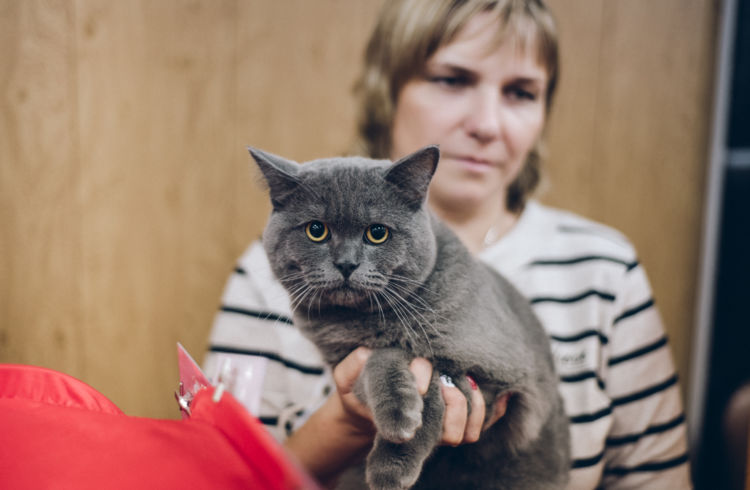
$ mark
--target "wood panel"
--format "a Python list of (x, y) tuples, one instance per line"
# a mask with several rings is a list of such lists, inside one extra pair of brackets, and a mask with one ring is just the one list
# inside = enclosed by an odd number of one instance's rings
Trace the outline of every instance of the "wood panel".
[[(0, 361), (39, 364), (63, 370), (99, 388), (129, 414), (176, 417), (172, 394), (176, 380), (175, 343), (180, 340), (200, 359), (224, 283), (239, 253), (259, 234), (268, 213), (267, 199), (254, 181), (246, 143), (302, 159), (343, 152), (352, 138), (353, 107), (349, 91), (377, 2), (270, 2), (169, 0), (121, 2), (28, 2), (2, 1), (2, 92), (4, 99), (0, 150), (2, 157), (0, 260), (2, 283)], [(319, 28), (329, 19), (346, 20), (335, 30)]]
[(178, 339), (198, 353), (204, 344), (195, 342), (211, 320), (222, 273), (226, 273), (229, 265), (222, 261), (223, 234), (232, 225), (223, 213), (224, 186), (233, 171), (229, 168), (233, 153), (241, 153), (241, 148), (235, 148), (234, 133), (236, 1), (113, 2), (81, 1), (77, 2), (79, 97), (83, 213), (84, 301), (87, 349), (91, 356), (91, 367), (86, 377), (104, 390), (115, 389), (111, 397), (130, 413), (147, 413), (155, 406), (168, 408), (161, 415), (173, 413), (171, 390), (177, 376), (173, 345)]
[(711, 84), (717, 13), (716, 2), (705, 0), (628, 0), (601, 2), (553, 2), (560, 19), (563, 48), (563, 78), (559, 100), (550, 127), (550, 188), (545, 200), (617, 227), (632, 239), (650, 276), (667, 329), (685, 394), (687, 382), (697, 280), (701, 223), (707, 164)]
[[(224, 283), (238, 255), (261, 230), (269, 209), (244, 148), (248, 144), (303, 160), (344, 152), (352, 140), (354, 111), (351, 89), (366, 38), (382, 1), (136, 0), (125, 2), (0, 0), (0, 311), (0, 362), (26, 362), (61, 369), (95, 386), (130, 414), (164, 417), (177, 416), (171, 394), (176, 380), (174, 345), (179, 340), (200, 359)], [(667, 324), (683, 379), (686, 372), (702, 192), (715, 6), (712, 0), (564, 0), (553, 0), (562, 30), (563, 81), (550, 126), (549, 184), (545, 199), (621, 228), (634, 240), (650, 273)]]
[(27, 362), (77, 373), (83, 372), (88, 361), (83, 343), (81, 284), (77, 276), (82, 260), (79, 245), (81, 223), (79, 219), (77, 142), (75, 138), (76, 118), (76, 76), (73, 63), (75, 54), (72, 32), (73, 8), (68, 2), (59, 1), (0, 2), (0, 99), (2, 103), (0, 122), (0, 362)]

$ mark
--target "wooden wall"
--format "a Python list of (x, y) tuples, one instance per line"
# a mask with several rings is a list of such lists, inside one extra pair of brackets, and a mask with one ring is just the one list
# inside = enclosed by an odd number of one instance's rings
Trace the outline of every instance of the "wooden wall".
[[(177, 377), (175, 342), (180, 341), (200, 359), (223, 285), (238, 255), (260, 232), (268, 212), (265, 196), (255, 184), (244, 145), (251, 144), (301, 160), (339, 153), (351, 142), (354, 107), (350, 92), (364, 43), (381, 1), (235, 0), (0, 0), (0, 361), (50, 366), (80, 378), (102, 391), (129, 414), (175, 418), (173, 395)], [(666, 321), (682, 378), (687, 377), (701, 223), (717, 0), (553, 0), (563, 35), (563, 80), (550, 125), (550, 184), (542, 199), (614, 225), (634, 239), (650, 275)]]

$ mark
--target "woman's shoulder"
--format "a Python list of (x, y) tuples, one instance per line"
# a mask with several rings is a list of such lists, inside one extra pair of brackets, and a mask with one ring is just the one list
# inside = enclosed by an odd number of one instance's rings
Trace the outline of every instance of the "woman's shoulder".
[(262, 304), (280, 313), (287, 314), (289, 309), (288, 298), (286, 293), (274, 274), (264, 248), (260, 240), (255, 240), (247, 247), (237, 261), (227, 289), (227, 294), (233, 292), (237, 302), (244, 301), (248, 298), (254, 298)]
[(528, 213), (530, 237), (542, 246), (537, 249), (540, 253), (599, 255), (621, 261), (631, 263), (637, 260), (637, 255), (634, 245), (622, 232), (611, 226), (604, 224), (570, 211), (545, 205), (532, 200), (525, 213)]
[(249, 244), (237, 261), (236, 271), (261, 281), (274, 280), (274, 278), (270, 263), (264, 248), (260, 240), (255, 240)]

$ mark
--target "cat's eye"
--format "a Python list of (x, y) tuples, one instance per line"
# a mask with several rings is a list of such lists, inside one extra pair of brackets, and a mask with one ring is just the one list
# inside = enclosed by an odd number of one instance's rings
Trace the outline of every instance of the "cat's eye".
[(375, 245), (379, 245), (385, 242), (389, 238), (390, 234), (389, 229), (385, 225), (379, 224), (373, 224), (368, 227), (365, 233), (365, 237), (366, 241), (370, 243)]
[(318, 221), (312, 221), (307, 224), (305, 229), (307, 237), (314, 242), (318, 242), (317, 243), (325, 241), (330, 235), (329, 230), (326, 224), (322, 222)]

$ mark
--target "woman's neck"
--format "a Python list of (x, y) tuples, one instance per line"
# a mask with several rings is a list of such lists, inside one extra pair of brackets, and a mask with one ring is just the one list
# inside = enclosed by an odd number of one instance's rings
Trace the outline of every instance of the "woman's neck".
[(478, 255), (483, 249), (497, 241), (507, 234), (517, 221), (519, 216), (517, 213), (510, 212), (505, 206), (504, 200), (490, 200), (472, 208), (463, 207), (459, 208), (453, 208), (442, 206), (436, 202), (430, 201), (430, 207), (458, 236), (474, 255)]

